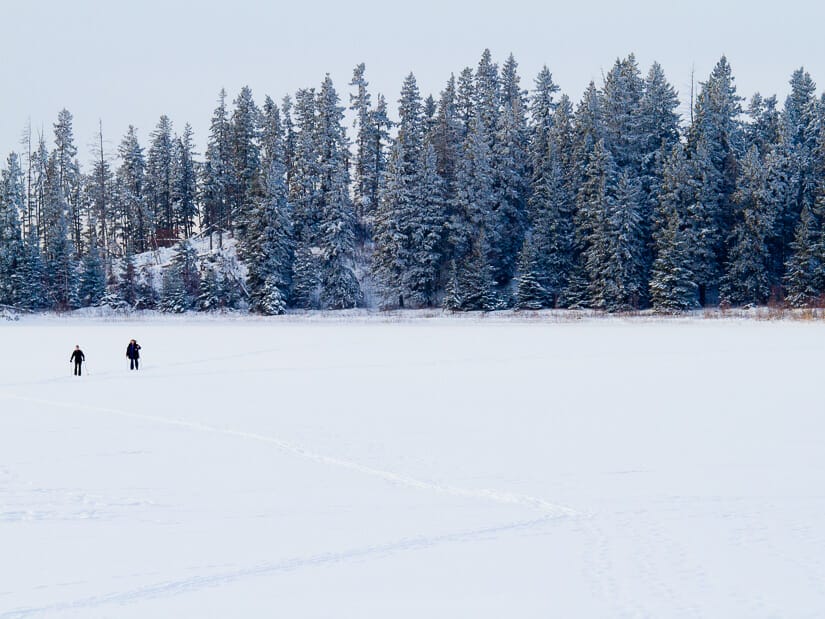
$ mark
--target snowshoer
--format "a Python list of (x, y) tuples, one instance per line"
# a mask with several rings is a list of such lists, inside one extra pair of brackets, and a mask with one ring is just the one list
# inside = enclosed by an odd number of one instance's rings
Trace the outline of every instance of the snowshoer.
[(70, 358), (70, 363), (74, 362), (74, 376), (81, 376), (82, 372), (82, 364), (85, 360), (85, 355), (77, 344)]
[(132, 339), (127, 346), (126, 355), (130, 360), (130, 370), (139, 370), (139, 359), (140, 355), (139, 352), (141, 348), (137, 343), (136, 340)]

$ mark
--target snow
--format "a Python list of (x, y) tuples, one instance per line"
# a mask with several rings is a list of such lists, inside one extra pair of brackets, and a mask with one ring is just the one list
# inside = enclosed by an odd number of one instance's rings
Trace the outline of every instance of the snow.
[[(395, 323), (368, 319), (200, 317), (23, 317), (17, 322), (0, 321), (0, 372), (0, 618), (291, 617), (492, 617), (816, 617), (825, 615), (825, 504), (821, 365), (825, 326), (820, 321), (638, 320), (521, 321), (406, 315)], [(89, 359), (85, 377), (70, 377), (69, 354), (79, 343)], [(124, 350), (132, 337), (142, 345), (143, 368), (130, 373)]]

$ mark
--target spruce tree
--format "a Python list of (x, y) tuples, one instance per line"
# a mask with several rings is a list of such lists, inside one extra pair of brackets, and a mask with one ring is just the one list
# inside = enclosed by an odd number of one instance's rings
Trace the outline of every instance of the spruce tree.
[(17, 155), (13, 153), (7, 158), (7, 165), (0, 175), (0, 304), (9, 305), (18, 305), (23, 295), (20, 282), (25, 257), (22, 232), (21, 219), (23, 213), (25, 192), (23, 173)]
[(347, 190), (345, 179), (333, 177), (331, 188), (324, 192), (324, 207), (320, 241), (321, 255), (321, 303), (325, 309), (344, 309), (353, 308), (361, 304), (363, 300), (361, 288), (353, 270), (354, 261), (355, 219)]
[(376, 191), (379, 180), (376, 176), (375, 160), (380, 157), (381, 140), (374, 122), (371, 95), (368, 89), (369, 84), (365, 77), (365, 64), (362, 63), (355, 67), (350, 85), (356, 88), (355, 94), (350, 94), (350, 109), (355, 114), (354, 125), (357, 131), (355, 142), (356, 150), (353, 171), (354, 208), (359, 219), (372, 218), (372, 212), (377, 206), (377, 198)]
[(737, 209), (737, 220), (734, 227), (726, 272), (722, 284), (722, 300), (733, 305), (764, 304), (770, 295), (770, 254), (768, 242), (773, 234), (776, 211), (766, 191), (766, 182), (763, 164), (759, 154), (758, 146), (754, 144), (743, 159), (739, 185), (732, 200)]
[(282, 163), (273, 160), (267, 179), (267, 189), (255, 212), (254, 224), (250, 227), (242, 248), (248, 264), (247, 285), (250, 295), (250, 310), (264, 314), (281, 313), (285, 310), (292, 284), (294, 253), (294, 241), (285, 181), (285, 169)]
[(444, 198), (447, 205), (452, 204), (455, 194), (455, 175), (460, 155), (461, 139), (461, 131), (456, 104), (456, 85), (454, 76), (451, 76), (440, 96), (437, 106), (434, 122), (428, 134), (427, 140), (434, 148), (437, 160), (437, 171), (443, 182), (444, 190)]
[(515, 69), (512, 57), (508, 63), (509, 89), (516, 91), (516, 96), (504, 102), (499, 118), (492, 154), (495, 178), (494, 182), (496, 201), (492, 212), (493, 222), (492, 227), (494, 254), (490, 259), (495, 266), (495, 279), (499, 285), (506, 285), (514, 275), (519, 250), (522, 244), (528, 220), (527, 211), (530, 178), (528, 132), (522, 97), (518, 96), (518, 75), (509, 76)]
[(444, 262), (445, 248), (446, 217), (444, 193), (444, 184), (437, 170), (437, 156), (433, 145), (429, 144), (424, 147), (419, 168), (419, 177), (417, 197), (418, 208), (411, 232), (411, 267), (406, 275), (406, 288), (409, 292), (411, 301), (418, 306), (434, 306), (438, 294), (440, 272)]
[(690, 268), (691, 258), (689, 250), (689, 233), (677, 208), (671, 207), (663, 217), (662, 226), (656, 237), (655, 248), (655, 259), (651, 268), (650, 295), (653, 308), (656, 312), (668, 313), (689, 310), (698, 307), (698, 288)]
[(29, 310), (39, 310), (48, 308), (51, 304), (46, 292), (46, 269), (41, 252), (39, 241), (36, 235), (36, 230), (32, 227), (24, 245), (24, 256), (19, 271), (19, 276), (16, 281), (15, 289), (17, 305)]
[(168, 312), (180, 313), (194, 308), (201, 289), (200, 273), (197, 252), (188, 240), (177, 243), (170, 265), (163, 271), (163, 282), (162, 295), (160, 303), (161, 309)]
[(616, 61), (613, 67), (606, 76), (601, 100), (603, 112), (605, 134), (604, 138), (605, 144), (620, 171), (627, 172), (633, 176), (639, 175), (641, 171), (644, 137), (642, 119), (642, 104), (645, 85), (634, 56), (631, 54), (628, 58)]
[(155, 276), (148, 264), (143, 264), (138, 271), (138, 282), (136, 288), (136, 299), (134, 309), (155, 309), (158, 305), (160, 298), (155, 283)]
[(583, 255), (589, 280), (590, 302), (593, 306), (611, 311), (622, 311), (638, 307), (643, 285), (641, 257), (644, 249), (640, 226), (640, 187), (637, 179), (632, 177), (628, 171), (619, 172), (611, 155), (600, 140), (593, 152), (587, 170), (586, 178), (579, 195), (580, 210), (585, 214), (588, 233), (586, 248)]
[(293, 306), (300, 309), (314, 309), (318, 307), (320, 302), (320, 280), (318, 259), (309, 248), (299, 246), (296, 250), (295, 257), (292, 287), (290, 298)]
[(77, 306), (76, 288), (77, 284), (77, 266), (74, 258), (75, 252), (71, 241), (67, 219), (68, 208), (60, 182), (56, 156), (50, 156), (47, 175), (47, 192), (45, 198), (43, 215), (44, 257), (47, 297), (52, 308), (59, 310), (67, 310)]
[(491, 221), (495, 196), (493, 184), (492, 156), (485, 131), (485, 125), (479, 118), (473, 118), (470, 129), (465, 139), (456, 174), (456, 192), (453, 205), (453, 216), (450, 224), (450, 241), (454, 254), (459, 260), (469, 253), (474, 239), (483, 234), (488, 234)]
[(286, 156), (284, 128), (280, 109), (268, 94), (261, 110), (260, 149), (262, 177), (264, 181), (273, 162), (279, 162), (286, 167)]
[(520, 253), (518, 269), (516, 304), (517, 309), (537, 310), (547, 306), (549, 294), (541, 283), (542, 273), (538, 253), (531, 237), (527, 237)]
[(382, 193), (375, 219), (375, 249), (373, 257), (373, 271), (381, 286), (384, 306), (419, 307), (434, 304), (441, 261), (444, 220), (442, 183), (437, 171), (437, 156), (434, 146), (425, 143), (425, 130), (423, 108), (415, 78), (411, 73), (405, 80), (399, 105), (399, 132), (391, 153)]
[(149, 248), (151, 235), (150, 231), (151, 219), (145, 193), (145, 176), (146, 164), (143, 150), (138, 141), (136, 129), (131, 124), (118, 149), (120, 164), (116, 173), (116, 184), (119, 207), (118, 214), (120, 233), (119, 243), (124, 247), (131, 247), (138, 253), (145, 251)]
[(133, 252), (127, 250), (127, 252), (122, 262), (122, 266), (117, 288), (118, 295), (128, 306), (133, 308), (137, 305), (138, 295), (138, 274)]
[(196, 308), (200, 311), (214, 311), (225, 307), (225, 297), (222, 280), (215, 266), (210, 266), (205, 269), (204, 275), (201, 279), (199, 285), (199, 292), (195, 304)]
[(88, 235), (90, 240), (94, 239), (98, 246), (98, 250), (102, 252), (107, 273), (111, 271), (111, 254), (117, 251), (117, 243), (123, 231), (118, 220), (118, 210), (116, 206), (114, 179), (109, 158), (104, 149), (104, 141), (102, 129), (102, 123), (100, 123), (95, 146), (95, 159), (92, 172), (86, 179), (86, 192), (90, 207), (88, 221), (89, 231)]
[(203, 209), (202, 230), (209, 235), (211, 248), (212, 234), (218, 233), (218, 246), (222, 248), (223, 232), (231, 228), (231, 216), (230, 211), (232, 187), (234, 182), (232, 153), (231, 130), (226, 103), (226, 92), (222, 89), (219, 94), (218, 105), (212, 117), (202, 173), (202, 191)]
[(301, 89), (296, 93), (294, 109), (295, 121), (294, 155), (289, 175), (289, 200), (293, 207), (293, 220), (296, 238), (300, 244), (308, 248), (317, 246), (321, 216), (320, 173), (320, 151), (318, 140), (317, 98), (314, 89)]
[(57, 121), (54, 125), (55, 148), (53, 152), (55, 159), (55, 171), (60, 188), (66, 202), (66, 214), (70, 237), (74, 249), (77, 253), (76, 257), (84, 252), (83, 227), (84, 212), (81, 197), (81, 176), (79, 163), (77, 159), (77, 148), (74, 143), (73, 128), (73, 116), (68, 110), (63, 109), (59, 112)]
[(406, 228), (406, 216), (411, 213), (415, 207), (412, 184), (414, 179), (407, 168), (407, 160), (403, 139), (398, 139), (393, 146), (390, 155), (384, 184), (374, 222), (374, 250), (372, 258), (372, 267), (373, 273), (381, 288), (382, 306), (404, 306), (404, 299), (410, 295), (403, 287), (403, 277), (410, 267), (409, 234)]
[(188, 293), (185, 286), (181, 269), (179, 265), (174, 264), (163, 271), (162, 280), (162, 290), (158, 306), (161, 311), (169, 313), (183, 313), (193, 308), (194, 301), (194, 297)]
[(743, 155), (744, 140), (740, 117), (742, 111), (741, 98), (737, 93), (730, 65), (724, 55), (714, 68), (707, 82), (703, 83), (694, 107), (694, 120), (688, 132), (687, 146), (690, 159), (695, 162), (697, 173), (696, 179), (700, 185), (697, 205), (701, 211), (694, 214), (694, 220), (699, 223), (700, 230), (694, 237), (696, 259), (699, 263), (695, 269), (703, 303), (707, 302), (709, 293), (718, 290), (720, 278), (727, 260), (728, 245), (727, 240), (731, 238), (734, 208), (731, 200), (736, 188), (739, 158)]
[(777, 99), (775, 95), (764, 99), (759, 92), (752, 96), (748, 106), (747, 113), (751, 121), (745, 128), (745, 140), (748, 150), (752, 145), (756, 147), (761, 157), (765, 157), (772, 151), (780, 146), (781, 136), (781, 121), (780, 114), (777, 108)]
[(231, 155), (230, 178), (228, 188), (229, 207), (231, 224), (238, 227), (242, 237), (249, 223), (250, 213), (263, 191), (261, 174), (260, 129), (261, 121), (261, 113), (254, 101), (251, 89), (244, 85), (235, 101), (230, 126), (230, 143)]
[(495, 290), (492, 269), (487, 262), (485, 254), (486, 242), (483, 234), (472, 246), (469, 252), (460, 263), (456, 261), (451, 262), (450, 276), (444, 302), (445, 309), (456, 311), (493, 311), (505, 307)]
[(550, 153), (550, 142), (554, 124), (554, 114), (557, 104), (554, 98), (559, 88), (553, 81), (551, 72), (545, 65), (534, 81), (534, 89), (530, 101), (531, 132), (530, 149), (530, 161), (533, 173), (533, 182), (542, 174)]
[(820, 301), (822, 293), (825, 288), (825, 260), (823, 260), (823, 243), (822, 230), (825, 205), (820, 201), (813, 208), (803, 207), (794, 242), (791, 245), (792, 255), (788, 262), (785, 280), (787, 287), (787, 298), (790, 304), (796, 307), (814, 305)]
[(81, 265), (81, 272), (79, 278), (77, 298), (80, 305), (85, 307), (98, 305), (106, 294), (106, 277), (104, 268), (96, 242), (93, 238), (87, 253), (82, 260)]
[(319, 245), (321, 257), (321, 302), (324, 307), (330, 309), (344, 309), (354, 307), (362, 303), (362, 293), (353, 269), (355, 246), (355, 216), (349, 193), (348, 154), (348, 143), (342, 122), (344, 115), (331, 79), (328, 75), (323, 82), (318, 98), (317, 141), (319, 156), (319, 195), (321, 202), (321, 215)]
[(175, 140), (173, 167), (173, 212), (175, 228), (180, 231), (184, 238), (190, 238), (193, 234), (198, 213), (197, 196), (198, 192), (197, 179), (197, 165), (195, 159), (193, 131), (191, 125), (187, 123), (184, 129), (183, 135)]
[(170, 246), (177, 240), (178, 232), (176, 228), (173, 203), (174, 181), (173, 169), (174, 153), (174, 143), (171, 120), (166, 116), (162, 114), (155, 129), (151, 135), (151, 144), (149, 148), (145, 180), (148, 205), (148, 212), (154, 223), (153, 232), (158, 243), (163, 246)]

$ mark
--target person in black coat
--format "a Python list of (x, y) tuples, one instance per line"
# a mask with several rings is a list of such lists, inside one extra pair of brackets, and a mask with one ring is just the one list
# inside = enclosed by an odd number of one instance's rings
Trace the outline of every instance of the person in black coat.
[(130, 370), (139, 370), (139, 359), (140, 355), (139, 352), (141, 348), (137, 343), (136, 340), (132, 339), (127, 346), (126, 355), (130, 360)]
[(77, 344), (70, 358), (70, 363), (74, 362), (74, 376), (81, 376), (82, 372), (82, 364), (85, 360), (85, 355)]

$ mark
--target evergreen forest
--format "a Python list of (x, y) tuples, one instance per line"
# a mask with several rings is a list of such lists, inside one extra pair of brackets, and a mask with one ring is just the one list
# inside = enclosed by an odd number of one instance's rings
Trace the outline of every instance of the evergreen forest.
[[(724, 56), (682, 101), (658, 64), (642, 69), (633, 55), (615, 61), (600, 84), (592, 83), (576, 101), (561, 92), (548, 67), (526, 83), (512, 55), (500, 64), (485, 50), (477, 65), (450, 75), (439, 94), (422, 94), (413, 73), (404, 78), (394, 102), (371, 90), (365, 65), (357, 65), (343, 95), (330, 78), (280, 99), (258, 99), (244, 86), (233, 100), (220, 90), (201, 154), (190, 125), (177, 126), (164, 115), (146, 136), (130, 125), (114, 152), (106, 152), (101, 128), (94, 152), (81, 163), (70, 111), (61, 110), (49, 134), (29, 137), (4, 159), (0, 173), (0, 305), (34, 311), (100, 306), (180, 312), (232, 308), (270, 315), (293, 309), (402, 308), (442, 307), (454, 311), (585, 307), (613, 313), (648, 309), (669, 313), (709, 306), (747, 307), (775, 303), (797, 307), (825, 305), (825, 100), (804, 68), (793, 73), (785, 102), (756, 93), (747, 99), (737, 92), (733, 70)], [(170, 259), (153, 270), (143, 256), (170, 247)], [(237, 253), (234, 265), (224, 259), (226, 247)]]

